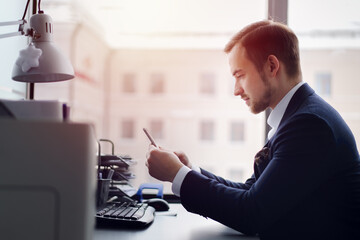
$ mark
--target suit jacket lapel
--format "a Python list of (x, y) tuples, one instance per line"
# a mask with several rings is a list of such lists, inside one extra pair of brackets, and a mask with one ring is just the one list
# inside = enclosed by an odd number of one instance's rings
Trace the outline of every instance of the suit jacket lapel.
[(306, 98), (314, 93), (314, 90), (306, 83), (305, 83), (296, 91), (289, 103), (281, 120), (279, 125), (279, 129), (280, 127), (293, 113), (297, 111)]
[[(290, 101), (280, 122), (279, 127), (286, 122), (286, 118), (287, 120), (292, 114), (296, 112), (301, 105), (308, 96), (314, 93), (314, 90), (306, 83), (305, 83), (297, 90)], [(254, 167), (254, 171), (255, 179), (258, 179), (269, 163), (271, 161), (272, 157), (271, 145), (272, 141), (276, 136), (276, 132), (275, 134), (270, 141), (268, 140), (262, 150), (258, 152), (255, 156)], [(262, 160), (263, 161), (256, 161), (256, 157), (260, 155), (264, 156)], [(268, 151), (266, 155), (262, 152), (267, 151), (264, 149), (268, 149)]]

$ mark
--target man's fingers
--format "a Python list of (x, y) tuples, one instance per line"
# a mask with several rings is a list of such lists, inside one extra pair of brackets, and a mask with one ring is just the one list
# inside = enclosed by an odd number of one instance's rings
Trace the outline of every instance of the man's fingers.
[(150, 144), (149, 145), (148, 150), (151, 151), (155, 149), (157, 149), (154, 145)]

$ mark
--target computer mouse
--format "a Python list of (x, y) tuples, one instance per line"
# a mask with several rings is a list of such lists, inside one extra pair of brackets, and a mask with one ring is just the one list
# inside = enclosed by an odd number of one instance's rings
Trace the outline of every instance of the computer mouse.
[(163, 199), (157, 198), (151, 198), (153, 199), (149, 199), (143, 202), (147, 203), (147, 204), (155, 209), (155, 211), (167, 211), (169, 210), (169, 206), (168, 202)]

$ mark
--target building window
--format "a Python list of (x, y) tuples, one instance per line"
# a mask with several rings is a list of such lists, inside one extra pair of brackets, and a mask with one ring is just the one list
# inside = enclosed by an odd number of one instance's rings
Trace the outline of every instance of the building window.
[(318, 94), (324, 96), (330, 96), (331, 94), (331, 83), (332, 77), (331, 73), (325, 72), (315, 73), (315, 89)]
[(164, 137), (164, 126), (163, 121), (159, 120), (152, 120), (150, 123), (150, 130), (151, 134), (154, 138), (155, 139), (163, 139)]
[(230, 140), (233, 142), (243, 142), (245, 140), (245, 136), (244, 129), (245, 131), (244, 122), (242, 121), (234, 121), (236, 122), (231, 122), (230, 127)]
[(128, 73), (123, 75), (122, 84), (122, 92), (125, 93), (135, 93), (136, 89), (135, 84), (136, 86), (136, 78), (135, 74), (131, 73)]
[(150, 92), (153, 94), (159, 94), (164, 93), (164, 86), (165, 82), (164, 79), (164, 75), (160, 73), (156, 73), (151, 75), (151, 79)]
[(215, 125), (213, 121), (207, 120), (209, 121), (202, 121), (200, 124), (200, 140), (205, 141), (212, 141), (214, 140), (215, 132)]
[(133, 139), (135, 136), (135, 124), (134, 120), (130, 119), (126, 119), (128, 120), (123, 120), (121, 123), (121, 138), (126, 139)]
[(214, 95), (216, 91), (215, 86), (215, 75), (212, 73), (204, 73), (200, 75), (200, 86), (199, 90), (201, 94), (210, 95)]

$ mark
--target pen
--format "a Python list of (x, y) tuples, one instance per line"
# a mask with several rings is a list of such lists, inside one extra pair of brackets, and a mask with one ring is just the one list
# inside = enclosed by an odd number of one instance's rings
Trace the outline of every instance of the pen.
[(146, 128), (143, 128), (143, 130), (147, 136), (153, 146), (154, 145), (156, 147), (158, 147), (151, 135), (149, 134)]

